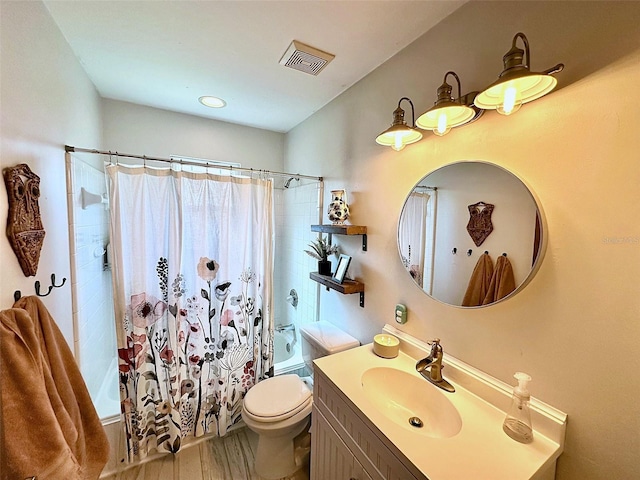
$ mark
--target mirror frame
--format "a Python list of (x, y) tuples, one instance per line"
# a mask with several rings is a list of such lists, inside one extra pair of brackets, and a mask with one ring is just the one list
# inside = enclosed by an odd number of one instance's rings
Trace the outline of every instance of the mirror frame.
[(402, 269), (406, 272), (410, 279), (412, 284), (428, 297), (444, 305), (455, 307), (467, 310), (483, 308), (493, 306), (513, 297), (527, 286), (533, 279), (539, 270), (546, 253), (549, 233), (545, 214), (540, 201), (531, 186), (518, 175), (504, 167), (494, 163), (482, 160), (461, 160), (442, 165), (427, 173), (416, 182), (406, 196), (402, 204), (398, 218), (396, 232), (396, 240), (399, 257), (402, 263), (403, 257), (400, 242), (400, 229), (402, 217), (405, 207), (411, 193), (430, 175), (443, 169), (451, 166), (470, 163), (477, 164), (482, 164), (497, 168), (511, 176), (522, 184), (526, 189), (535, 205), (540, 227), (539, 246), (537, 256), (534, 261), (529, 272), (522, 282), (510, 293), (504, 297), (496, 301), (486, 305), (474, 306), (468, 306), (456, 305), (439, 299), (428, 293), (415, 281), (403, 264)]

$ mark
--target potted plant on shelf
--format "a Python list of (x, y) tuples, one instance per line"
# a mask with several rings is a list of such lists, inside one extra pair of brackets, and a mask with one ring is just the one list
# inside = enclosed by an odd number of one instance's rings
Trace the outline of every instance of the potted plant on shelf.
[(329, 255), (337, 253), (338, 249), (337, 245), (331, 245), (324, 237), (320, 237), (317, 241), (312, 241), (309, 245), (313, 250), (304, 250), (307, 254), (318, 260), (318, 273), (321, 275), (331, 276), (331, 263), (328, 259)]

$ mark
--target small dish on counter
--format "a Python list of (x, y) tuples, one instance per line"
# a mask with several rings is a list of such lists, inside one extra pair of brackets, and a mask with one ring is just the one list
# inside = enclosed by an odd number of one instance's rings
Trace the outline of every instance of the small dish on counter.
[(399, 343), (399, 339), (392, 335), (386, 334), (378, 334), (374, 336), (373, 349), (374, 353), (380, 357), (389, 359), (394, 358), (398, 356), (400, 341)]

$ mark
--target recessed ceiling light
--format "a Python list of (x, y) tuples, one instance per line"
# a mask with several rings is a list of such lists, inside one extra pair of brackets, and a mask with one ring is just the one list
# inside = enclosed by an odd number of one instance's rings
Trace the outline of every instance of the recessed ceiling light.
[(202, 96), (199, 98), (199, 102), (205, 106), (213, 108), (222, 108), (226, 106), (226, 102), (223, 100), (217, 97), (213, 96)]

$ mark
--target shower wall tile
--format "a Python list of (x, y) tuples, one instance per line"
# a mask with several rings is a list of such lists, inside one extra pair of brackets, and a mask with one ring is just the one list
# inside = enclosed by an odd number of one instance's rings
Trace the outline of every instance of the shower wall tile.
[(282, 260), (285, 264), (283, 284), (288, 289), (295, 288), (299, 296), (299, 303), (295, 309), (290, 306), (286, 310), (287, 319), (286, 323), (296, 323), (301, 325), (309, 321), (315, 321), (317, 292), (317, 284), (309, 279), (309, 272), (317, 270), (317, 261), (303, 251), (309, 248), (309, 243), (316, 238), (317, 234), (311, 232), (310, 225), (318, 223), (318, 186), (315, 182), (307, 185), (302, 185), (283, 191), (285, 202), (283, 206), (286, 215), (286, 223), (283, 229), (285, 237), (282, 242), (285, 253)]
[(69, 174), (71, 178), (68, 194), (70, 202), (70, 236), (72, 240), (72, 273), (71, 283), (73, 295), (73, 309), (75, 340), (75, 353), (88, 388), (94, 401), (99, 390), (105, 373), (116, 356), (115, 337), (113, 330), (113, 313), (110, 271), (104, 271), (104, 258), (101, 252), (108, 243), (108, 212), (101, 203), (82, 210), (81, 191), (82, 187), (91, 193), (102, 195), (106, 193), (106, 185), (104, 173), (83, 161), (79, 154), (73, 154), (68, 165)]
[[(277, 283), (281, 289), (275, 300), (275, 308), (278, 319), (277, 324), (297, 323), (301, 317), (307, 318), (315, 315), (316, 291), (310, 291), (304, 288), (309, 281), (309, 272), (316, 269), (316, 262), (303, 251), (309, 248), (308, 243), (315, 237), (311, 234), (310, 225), (317, 223), (317, 206), (318, 192), (316, 183), (308, 185), (301, 184), (285, 190), (279, 191), (283, 200), (280, 211), (282, 220), (277, 246), (278, 254), (276, 258)], [(286, 298), (292, 288), (298, 292), (299, 303), (296, 308), (286, 302)], [(308, 214), (314, 211), (314, 217)], [(307, 307), (313, 304), (313, 310)]]
[(286, 299), (288, 292), (283, 281), (283, 266), (281, 260), (285, 255), (282, 245), (283, 235), (283, 227), (285, 223), (285, 217), (283, 209), (283, 203), (284, 201), (282, 191), (276, 189), (274, 194), (275, 228), (275, 234), (274, 281), (274, 287), (273, 296), (274, 302), (273, 314), (274, 324), (277, 325), (286, 323), (286, 319), (283, 314), (282, 299)]

